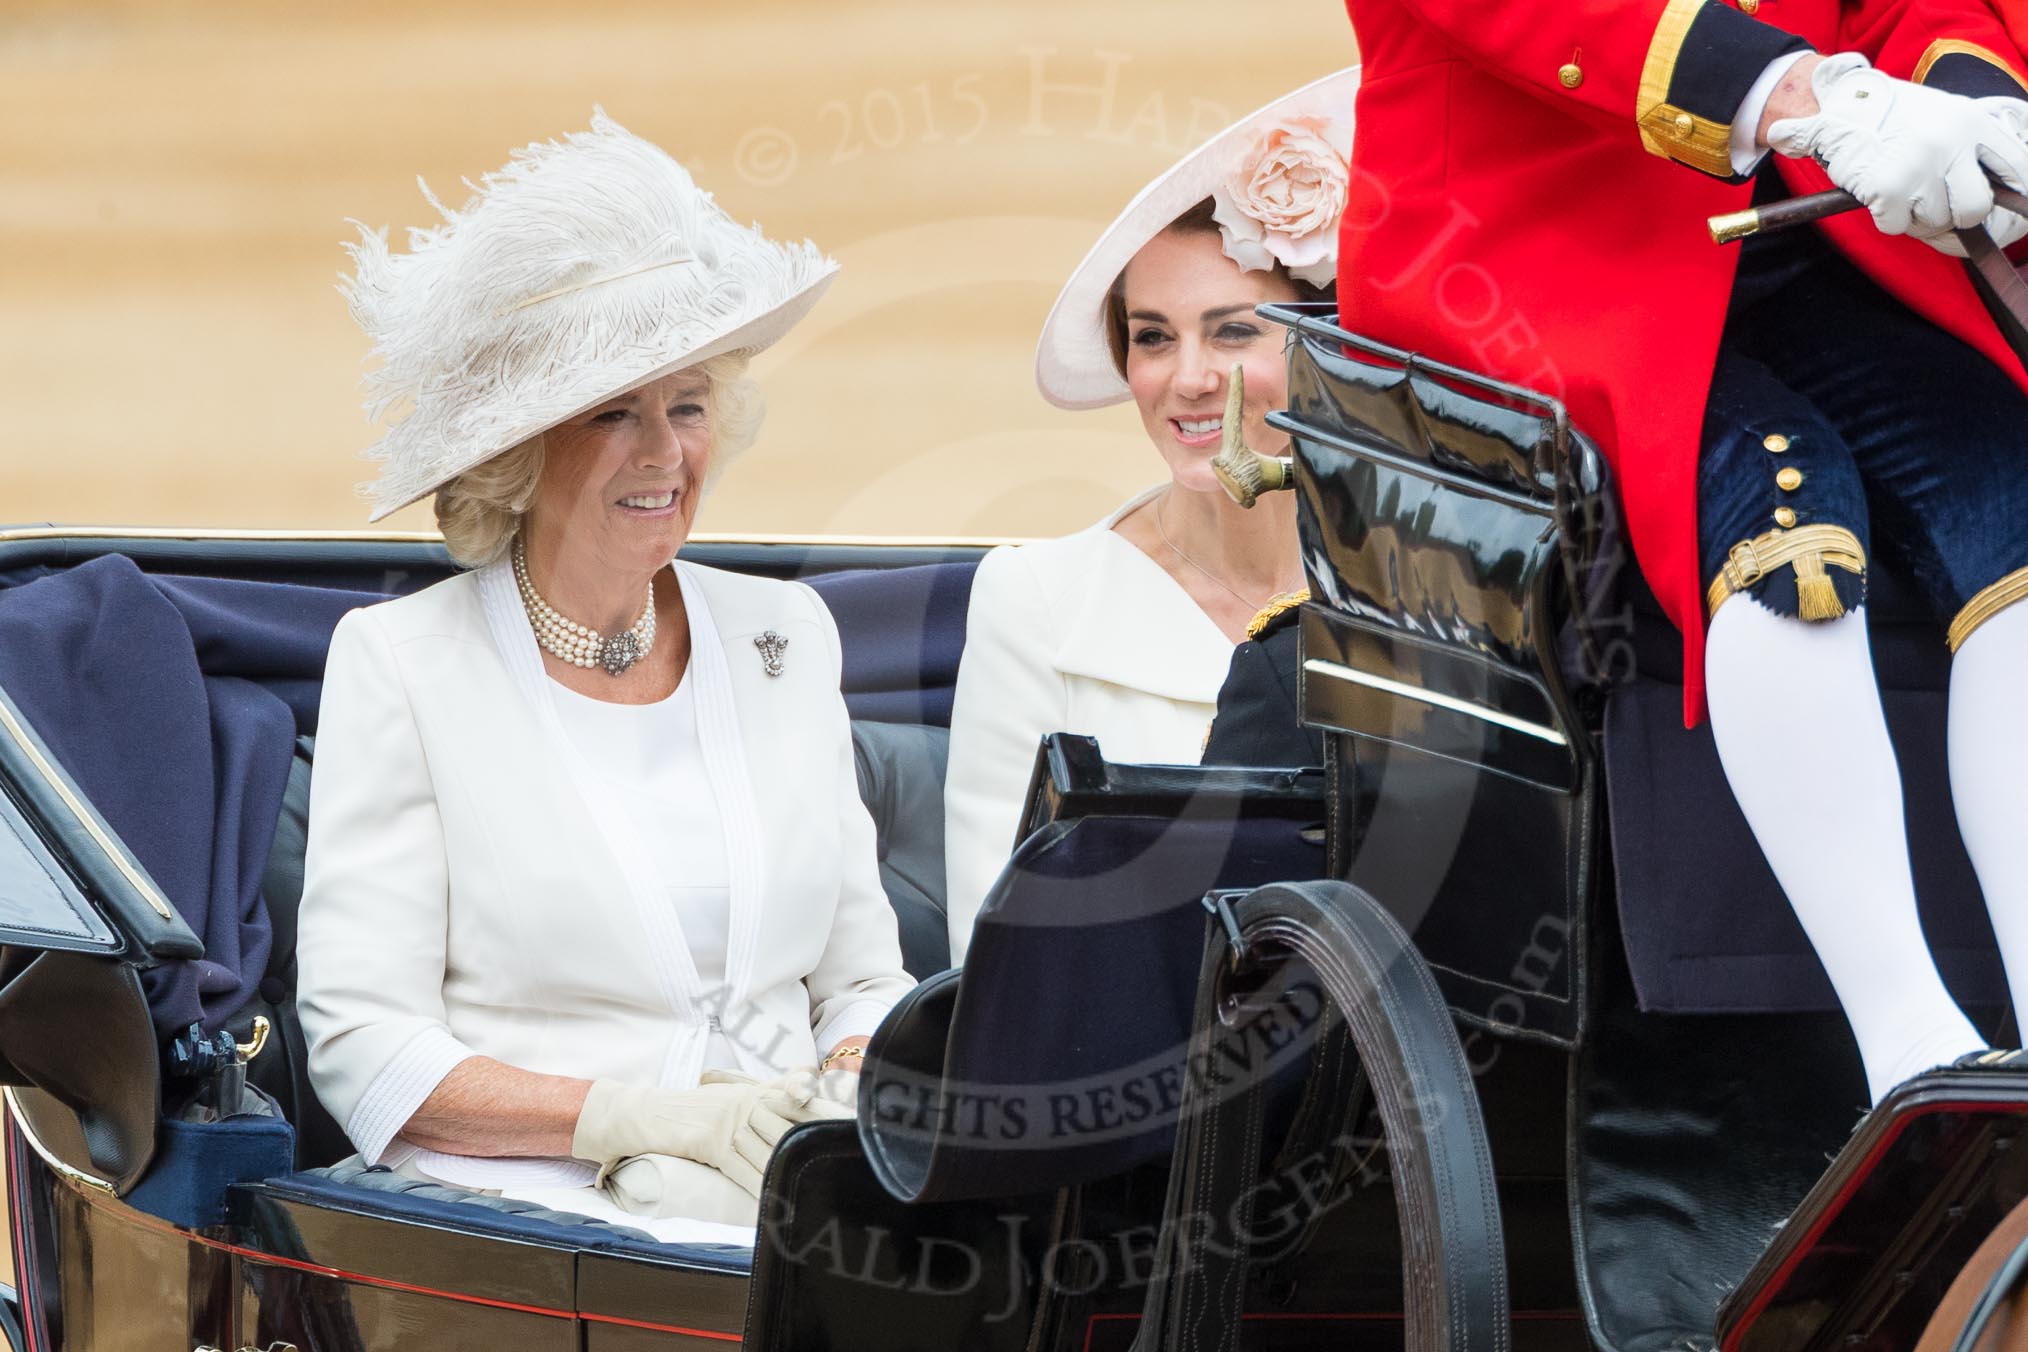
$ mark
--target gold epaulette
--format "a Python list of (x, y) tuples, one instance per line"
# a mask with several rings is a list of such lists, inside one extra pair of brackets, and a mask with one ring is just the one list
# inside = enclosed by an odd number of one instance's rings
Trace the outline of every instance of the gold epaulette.
[(1284, 613), (1310, 600), (1311, 592), (1307, 588), (1277, 595), (1255, 614), (1246, 627), (1246, 634), (1249, 639), (1257, 639), (1274, 620)]
[(1707, 591), (1708, 614), (1714, 615), (1721, 604), (1734, 593), (1749, 588), (1782, 565), (1792, 565), (1798, 582), (1798, 617), (1813, 621), (1836, 619), (1845, 612), (1825, 568), (1832, 565), (1863, 576), (1866, 556), (1855, 535), (1844, 527), (1822, 524), (1770, 531), (1734, 546)]

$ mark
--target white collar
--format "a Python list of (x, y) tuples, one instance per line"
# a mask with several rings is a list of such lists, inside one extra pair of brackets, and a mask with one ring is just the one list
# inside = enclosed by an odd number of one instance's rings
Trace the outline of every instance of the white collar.
[(1073, 599), (1051, 662), (1062, 673), (1112, 683), (1181, 702), (1214, 704), (1230, 665), (1234, 644), (1167, 571), (1113, 528), (1119, 520), (1166, 489), (1166, 484), (1141, 493), (1082, 534), (1090, 538), (1091, 566)]

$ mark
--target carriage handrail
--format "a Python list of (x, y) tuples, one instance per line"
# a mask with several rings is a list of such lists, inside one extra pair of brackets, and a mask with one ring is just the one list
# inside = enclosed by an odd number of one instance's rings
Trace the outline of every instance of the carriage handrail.
[(1568, 411), (1561, 401), (1541, 392), (1436, 360), (1413, 350), (1395, 347), (1352, 331), (1336, 323), (1337, 309), (1330, 304), (1272, 303), (1257, 306), (1256, 313), (1291, 330), (1334, 341), (1355, 352), (1399, 365), (1410, 371), (1436, 376), (1448, 382), (1538, 408), (1544, 417), (1552, 418), (1560, 432), (1569, 429)]

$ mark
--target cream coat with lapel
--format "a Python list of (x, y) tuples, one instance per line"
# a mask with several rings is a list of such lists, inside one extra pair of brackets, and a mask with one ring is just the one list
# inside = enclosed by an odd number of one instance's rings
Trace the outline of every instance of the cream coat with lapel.
[(1092, 735), (1109, 761), (1125, 763), (1198, 764), (1234, 645), (1168, 573), (1111, 527), (1160, 489), (1140, 495), (1094, 526), (1064, 538), (995, 550), (982, 561), (974, 579), (954, 704), (945, 795), (948, 913), (954, 961), (962, 961), (977, 913), (1011, 853), (1039, 742), (1052, 731)]
[[(703, 990), (649, 852), (680, 877), (681, 842), (644, 840), (624, 812), (597, 810), (588, 767), (565, 735), (508, 567), (502, 563), (348, 615), (334, 635), (323, 688), (301, 917), (299, 1003), (316, 1091), (368, 1161), (400, 1162), (414, 1154), (395, 1134), (447, 1072), (475, 1053), (541, 1073), (686, 1087), (696, 1083), (714, 1023), (729, 1035), (746, 1072), (761, 1077), (817, 1061), (819, 1039), (838, 1027), (862, 1031), (908, 989), (893, 915), (878, 880), (873, 825), (858, 797), (834, 621), (810, 588), (677, 563), (693, 636), (691, 666), (705, 763), (725, 817), (733, 910), (724, 989)], [(585, 1181), (590, 1171), (569, 1161), (471, 1161), (455, 1180), (479, 1187)], [(779, 677), (768, 677), (754, 638), (770, 630), (788, 640)]]

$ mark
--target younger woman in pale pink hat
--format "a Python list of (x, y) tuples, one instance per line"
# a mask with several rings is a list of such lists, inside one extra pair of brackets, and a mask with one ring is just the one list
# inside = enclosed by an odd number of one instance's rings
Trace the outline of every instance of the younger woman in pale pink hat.
[(1265, 414), (1285, 401), (1281, 332), (1253, 314), (1261, 303), (1328, 299), (1335, 278), (1338, 225), (1346, 197), (1356, 67), (1319, 80), (1244, 119), (1194, 151), (1139, 193), (1072, 274), (1044, 324), (1037, 355), (1037, 380), (1044, 397), (1061, 408), (1088, 410), (1132, 399), (1164, 470), (1161, 482), (1076, 535), (990, 553), (976, 574), (953, 714), (945, 803), (948, 909), (954, 960), (961, 961), (986, 894), (1010, 855), (1038, 741), (1053, 731), (1091, 734), (1116, 762), (1197, 763), (1234, 650), (1255, 620), (1304, 586), (1292, 494), (1270, 495), (1246, 511), (1227, 498), (1210, 466), (1221, 445), (1229, 371), (1244, 368), (1243, 437), (1256, 452), (1279, 454), (1288, 438), (1265, 425)]

